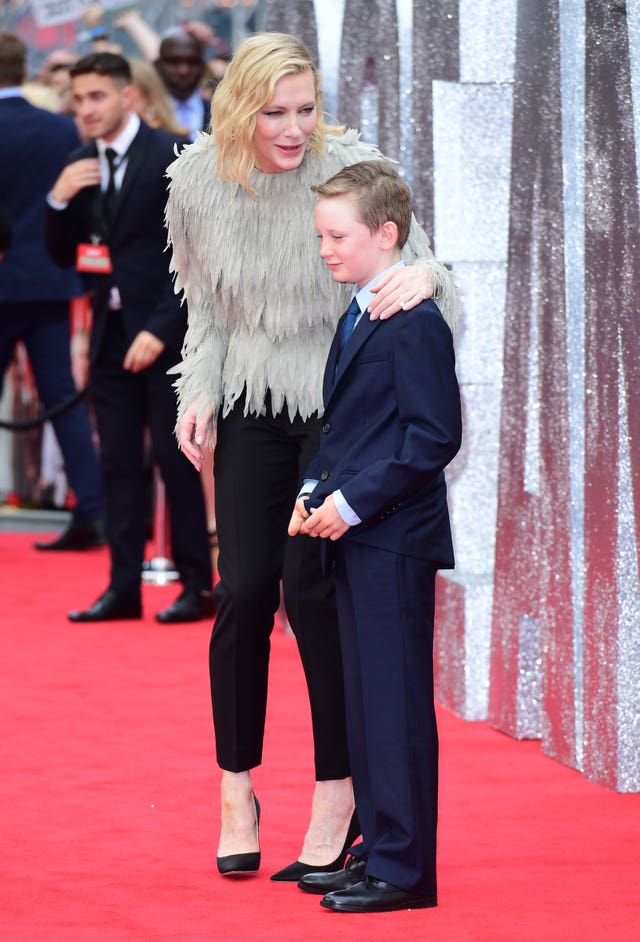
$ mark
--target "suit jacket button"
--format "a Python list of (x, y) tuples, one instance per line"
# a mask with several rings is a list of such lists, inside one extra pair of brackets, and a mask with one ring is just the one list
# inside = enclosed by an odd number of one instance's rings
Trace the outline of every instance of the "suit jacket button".
[(322, 471), (321, 475), (321, 479), (322, 481), (326, 481), (327, 480), (329, 476), (329, 472), (325, 470), (326, 471)]
[(329, 423), (325, 423), (324, 425), (323, 423), (322, 429), (323, 433), (327, 433), (330, 431), (331, 427)]

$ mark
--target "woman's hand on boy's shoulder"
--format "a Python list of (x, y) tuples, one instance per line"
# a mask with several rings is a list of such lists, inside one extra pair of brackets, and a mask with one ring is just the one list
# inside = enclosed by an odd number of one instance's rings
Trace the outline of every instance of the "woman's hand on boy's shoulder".
[(388, 272), (382, 276), (372, 289), (374, 296), (368, 307), (371, 319), (387, 319), (402, 310), (409, 310), (426, 298), (431, 297), (434, 292), (434, 285), (430, 276), (423, 266), (413, 265), (406, 265)]

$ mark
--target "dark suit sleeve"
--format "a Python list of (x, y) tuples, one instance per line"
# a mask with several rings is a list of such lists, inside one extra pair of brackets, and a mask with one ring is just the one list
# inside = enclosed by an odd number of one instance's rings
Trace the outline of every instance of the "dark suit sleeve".
[(75, 265), (76, 257), (76, 248), (79, 243), (88, 241), (89, 235), (73, 201), (63, 210), (56, 210), (47, 204), (46, 211), (46, 243), (49, 254), (55, 263), (63, 268)]
[(344, 482), (340, 482), (340, 488), (346, 501), (363, 521), (372, 519), (390, 507), (432, 484), (458, 451), (461, 441), (461, 414), (459, 393), (455, 371), (455, 359), (451, 332), (439, 313), (418, 311), (404, 314), (395, 338), (393, 358), (393, 377), (401, 433), (394, 453), (370, 464)]
[(181, 304), (180, 298), (175, 294), (172, 277), (167, 269), (166, 283), (161, 298), (149, 315), (144, 328), (176, 351), (180, 350), (187, 324), (187, 311), (186, 304)]
[[(98, 187), (90, 187), (79, 191), (63, 211), (54, 209), (47, 203), (46, 208), (46, 245), (50, 256), (56, 264), (63, 268), (74, 266), (76, 261), (76, 247), (80, 243), (89, 241), (90, 234), (87, 221), (87, 207), (96, 199)], [(93, 156), (93, 151), (89, 152), (85, 149), (77, 149), (70, 154), (65, 167), (87, 156)]]
[[(147, 317), (145, 328), (178, 354), (181, 348), (187, 325), (187, 306), (175, 292), (172, 274), (168, 271), (172, 254), (163, 245), (158, 260), (165, 273), (164, 284), (157, 303)], [(162, 217), (164, 221), (164, 212), (168, 195), (168, 179), (165, 174), (166, 168), (175, 158), (175, 149), (189, 142), (187, 138), (176, 138), (167, 132), (154, 130), (154, 137), (163, 141), (164, 148), (160, 151), (159, 161), (162, 167)], [(162, 232), (166, 242), (166, 232), (163, 221)]]
[(305, 471), (302, 478), (304, 480), (319, 480), (321, 475), (321, 467), (319, 451), (311, 461)]

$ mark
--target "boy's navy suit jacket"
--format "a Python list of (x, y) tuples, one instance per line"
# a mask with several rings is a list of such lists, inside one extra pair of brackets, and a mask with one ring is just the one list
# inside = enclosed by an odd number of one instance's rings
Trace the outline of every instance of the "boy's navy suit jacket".
[(336, 371), (337, 340), (342, 326), (341, 319), (328, 356), (323, 385), (324, 410), (319, 451), (304, 476), (319, 482), (306, 505), (315, 509), (337, 488), (363, 522), (350, 528), (343, 538), (432, 562), (442, 568), (452, 568), (454, 561), (443, 471), (459, 449), (461, 441), (461, 413), (452, 335), (434, 301), (428, 300), (385, 321), (371, 321), (366, 312), (360, 318), (343, 351)]

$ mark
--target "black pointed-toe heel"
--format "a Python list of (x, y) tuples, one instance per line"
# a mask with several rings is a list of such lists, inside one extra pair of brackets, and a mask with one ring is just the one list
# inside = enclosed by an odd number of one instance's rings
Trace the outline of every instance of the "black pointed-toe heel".
[[(248, 873), (255, 872), (260, 868), (261, 854), (259, 849), (257, 852), (234, 854), (216, 858), (218, 871), (223, 875), (230, 875), (238, 873)], [(259, 845), (258, 831), (260, 816), (260, 805), (257, 798), (254, 793), (253, 797), (255, 802), (256, 820), (255, 829), (256, 839)]]
[(327, 873), (343, 869), (349, 849), (361, 832), (357, 812), (355, 811), (352, 817), (342, 851), (336, 859), (327, 865), (314, 865), (298, 860), (272, 875), (270, 879), (277, 882), (297, 882), (308, 873)]

